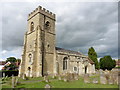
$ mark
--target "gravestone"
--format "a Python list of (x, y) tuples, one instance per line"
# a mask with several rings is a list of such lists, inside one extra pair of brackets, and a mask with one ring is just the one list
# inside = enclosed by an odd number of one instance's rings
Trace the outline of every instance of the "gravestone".
[(44, 76), (43, 80), (45, 81), (46, 80), (46, 76)]
[(15, 88), (15, 78), (12, 74), (12, 88)]
[(64, 77), (63, 81), (64, 80), (66, 82), (67, 82), (67, 78)]
[(97, 84), (98, 82), (98, 78), (93, 78), (92, 83)]
[(55, 77), (53, 74), (52, 78), (54, 79)]
[(90, 81), (89, 74), (85, 74), (84, 77), (84, 83), (90, 83)]
[(15, 77), (15, 86), (17, 86), (19, 82), (18, 83), (19, 78), (17, 77)]
[(100, 83), (103, 84), (107, 84), (107, 81), (105, 75), (100, 75)]
[(73, 79), (72, 73), (67, 73), (67, 77), (66, 75), (67, 81), (72, 81)]
[(3, 73), (3, 77), (5, 77), (5, 73)]
[(100, 69), (99, 72), (100, 76), (101, 75), (104, 73), (102, 69)]
[(115, 73), (114, 72), (113, 77), (114, 84), (118, 84), (118, 75), (119, 74)]
[(23, 74), (22, 79), (24, 80), (28, 79), (26, 77), (26, 74)]
[(58, 80), (62, 80), (61, 75), (60, 77), (59, 75)]
[(112, 80), (111, 77), (108, 81), (108, 84), (114, 84), (113, 78)]
[(74, 74), (74, 80), (78, 80), (78, 74)]
[(45, 85), (45, 90), (50, 90), (51, 86), (48, 84)]
[(104, 75), (106, 79), (107, 84), (109, 79), (110, 79), (110, 75), (107, 71)]
[(49, 82), (48, 77), (46, 76), (44, 76), (44, 80), (45, 82)]

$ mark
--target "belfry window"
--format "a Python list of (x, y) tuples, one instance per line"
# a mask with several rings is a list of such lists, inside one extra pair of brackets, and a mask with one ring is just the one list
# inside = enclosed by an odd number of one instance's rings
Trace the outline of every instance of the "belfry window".
[(67, 58), (66, 56), (63, 60), (63, 70), (67, 70)]
[(34, 30), (34, 24), (35, 23), (31, 22), (31, 24), (30, 28), (31, 26), (30, 31), (32, 31)]
[(45, 24), (45, 29), (50, 29), (50, 22), (48, 20)]

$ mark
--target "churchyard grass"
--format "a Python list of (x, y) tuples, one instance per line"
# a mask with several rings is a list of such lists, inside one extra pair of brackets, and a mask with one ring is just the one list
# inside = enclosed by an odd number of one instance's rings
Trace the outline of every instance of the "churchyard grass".
[[(83, 78), (81, 78), (78, 80), (73, 81), (69, 82), (65, 82), (62, 80), (57, 80), (56, 78), (54, 79), (50, 79), (50, 82), (48, 82), (42, 81), (44, 79), (41, 77), (37, 78), (30, 78), (27, 80), (22, 80), (20, 77), (19, 81), (20, 83), (14, 88), (44, 88), (46, 84), (50, 84), (49, 85), (53, 87), (51, 88), (118, 88), (118, 85), (112, 85), (104, 84), (106, 85), (101, 84), (97, 83), (99, 84), (88, 83), (84, 83)], [(11, 88), (11, 87), (10, 83), (6, 83), (2, 85), (2, 88)], [(36, 80), (39, 82), (35, 82)], [(95, 77), (90, 77), (93, 78)], [(37, 80), (42, 80), (40, 81)], [(25, 82), (26, 81), (28, 82)]]

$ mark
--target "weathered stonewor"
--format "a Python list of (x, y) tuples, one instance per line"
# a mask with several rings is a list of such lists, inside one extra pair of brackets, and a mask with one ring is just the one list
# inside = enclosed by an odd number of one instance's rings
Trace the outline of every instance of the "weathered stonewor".
[(73, 81), (74, 79), (74, 74), (72, 73), (67, 73), (67, 80), (69, 81)]
[(58, 80), (62, 80), (61, 76), (59, 74), (58, 79)]
[(106, 79), (106, 80), (108, 84), (108, 80), (110, 79), (110, 73), (106, 72), (104, 75)]
[(63, 77), (65, 78), (63, 79), (66, 83), (68, 81), (67, 78), (68, 77)]
[(79, 77), (77, 73), (75, 73), (74, 76), (74, 80), (79, 80)]
[(114, 84), (114, 83), (113, 79), (109, 79), (108, 82), (108, 84)]
[(93, 78), (92, 83), (97, 84), (98, 84), (98, 78)]
[(118, 84), (120, 87), (120, 72), (119, 70), (118, 77)]
[(113, 78), (114, 84), (118, 84), (118, 73), (114, 73), (113, 76)]
[(102, 75), (100, 75), (100, 83), (103, 84), (107, 84), (107, 80), (104, 74)]
[(96, 70), (95, 74), (98, 75), (99, 75), (101, 70)]
[(15, 80), (15, 86), (17, 86), (19, 82), (18, 81), (19, 79), (16, 75)]
[(49, 82), (49, 80), (47, 76), (44, 76), (44, 80), (45, 82)]
[(105, 72), (101, 69), (99, 71), (100, 76), (101, 75)]
[(85, 74), (84, 77), (84, 83), (90, 83), (90, 81), (89, 74)]

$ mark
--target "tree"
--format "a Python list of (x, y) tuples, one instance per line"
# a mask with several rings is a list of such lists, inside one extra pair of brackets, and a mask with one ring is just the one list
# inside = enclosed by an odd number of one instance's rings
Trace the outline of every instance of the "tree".
[(94, 49), (93, 47), (89, 48), (88, 55), (88, 56), (95, 64), (95, 69), (99, 69), (99, 64), (97, 58), (97, 54)]
[(18, 67), (16, 65), (16, 61), (17, 61), (15, 57), (10, 57), (8, 58), (7, 58), (6, 62), (10, 62), (10, 64), (5, 66), (5, 70), (9, 68), (9, 70), (14, 70)]
[(16, 62), (16, 58), (14, 57), (11, 57), (7, 58), (6, 62), (12, 62), (10, 63)]
[(100, 66), (100, 69), (107, 70), (105, 69), (109, 70), (113, 70), (111, 69), (113, 68), (117, 65), (116, 64), (115, 60), (112, 60), (111, 56), (107, 55), (109, 56), (105, 56), (102, 58), (100, 58), (100, 64), (99, 62)]

